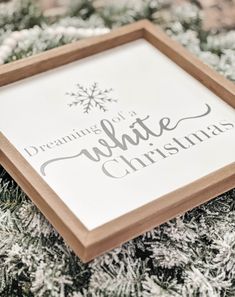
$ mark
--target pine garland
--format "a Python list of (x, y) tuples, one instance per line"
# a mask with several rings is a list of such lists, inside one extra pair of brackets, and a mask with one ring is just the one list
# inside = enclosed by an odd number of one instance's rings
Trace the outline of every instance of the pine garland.
[[(218, 297), (222, 296), (231, 297), (235, 296), (235, 189), (171, 221), (99, 257), (87, 264), (82, 264), (49, 223), (6, 172), (0, 167), (0, 296), (7, 297), (33, 296), (78, 297), (114, 296), (167, 297)], [(72, 2), (63, 18), (46, 18), (35, 3), (29, 0), (12, 1), (0, 4), (0, 61), (6, 63), (95, 34), (101, 34), (108, 30), (143, 18), (147, 18), (159, 25), (173, 38), (177, 40), (206, 63), (231, 80), (235, 82), (235, 31), (207, 32), (203, 30), (203, 15), (199, 6), (191, 3), (176, 5), (173, 0), (141, 0), (129, 2), (115, 1), (112, 5), (100, 6), (94, 1), (77, 0)]]

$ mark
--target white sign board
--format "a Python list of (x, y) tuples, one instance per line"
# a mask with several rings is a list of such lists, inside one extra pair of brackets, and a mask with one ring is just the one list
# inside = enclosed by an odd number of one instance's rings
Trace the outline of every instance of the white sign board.
[(235, 113), (233, 108), (168, 58), (145, 39), (139, 39), (60, 67), (1, 88), (0, 97), (0, 129), (3, 134), (82, 223), (90, 231), (123, 215), (139, 208), (163, 196), (195, 181), (234, 162), (235, 158)]

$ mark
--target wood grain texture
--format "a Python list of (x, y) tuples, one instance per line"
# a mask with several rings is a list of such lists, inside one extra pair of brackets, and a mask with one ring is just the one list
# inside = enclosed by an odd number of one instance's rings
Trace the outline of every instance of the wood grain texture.
[(224, 77), (202, 62), (196, 57), (178, 43), (174, 41), (170, 38), (159, 28), (150, 23), (145, 26), (144, 37), (147, 40), (159, 50), (173, 61), (191, 75), (213, 92), (220, 97), (230, 105), (235, 108), (235, 85)]
[[(84, 262), (88, 261), (110, 249), (153, 228), (158, 225), (230, 189), (235, 186), (235, 163), (231, 164), (198, 180), (172, 192), (93, 230), (89, 231), (72, 212), (8, 140), (0, 131), (0, 162), (53, 225), (65, 240)], [(143, 37), (164, 54), (230, 105), (235, 107), (235, 86), (223, 77), (204, 64), (177, 43), (173, 41), (148, 21), (144, 20), (134, 24), (123, 27), (103, 36), (84, 40), (68, 45), (6, 65), (0, 67), (0, 85), (2, 86), (19, 80), (95, 54)]]
[(40, 73), (72, 62), (98, 53), (143, 37), (145, 20), (134, 24), (119, 28), (107, 34), (97, 37), (89, 38), (56, 48), (21, 60), (0, 66), (0, 87), (14, 82)]
[(73, 213), (63, 202), (57, 195), (37, 173), (2, 133), (0, 132), (0, 163), (18, 184), (37, 206), (45, 216), (77, 254), (78, 253), (82, 258), (85, 251), (86, 241), (88, 231), (85, 226), (81, 223)]
[(98, 255), (103, 253), (104, 250), (108, 250), (117, 246), (121, 243), (123, 243), (171, 219), (178, 215), (182, 214), (207, 201), (214, 197), (219, 195), (229, 190), (235, 186), (235, 163), (234, 163), (193, 182), (184, 187), (180, 188), (149, 203), (104, 225), (93, 230), (89, 233), (86, 244), (87, 246), (85, 255), (84, 255), (87, 260), (91, 259)]

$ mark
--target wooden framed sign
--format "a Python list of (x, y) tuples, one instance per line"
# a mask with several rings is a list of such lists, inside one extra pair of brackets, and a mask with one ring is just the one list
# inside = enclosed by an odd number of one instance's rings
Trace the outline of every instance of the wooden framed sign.
[(0, 102), (0, 162), (34, 202), (83, 261), (88, 261), (100, 254), (234, 187), (235, 183), (235, 88), (233, 84), (202, 63), (179, 45), (173, 41), (148, 21), (141, 21), (134, 24), (123, 27), (103, 36), (84, 40), (0, 67)]

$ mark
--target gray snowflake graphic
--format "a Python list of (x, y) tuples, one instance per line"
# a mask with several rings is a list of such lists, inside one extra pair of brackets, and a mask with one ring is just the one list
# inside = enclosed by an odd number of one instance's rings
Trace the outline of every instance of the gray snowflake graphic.
[(77, 92), (71, 92), (66, 94), (70, 96), (74, 99), (71, 103), (68, 104), (70, 107), (80, 105), (83, 107), (83, 112), (85, 113), (89, 113), (92, 109), (97, 108), (105, 112), (107, 111), (106, 104), (109, 103), (113, 102), (117, 102), (117, 100), (112, 98), (110, 94), (112, 91), (112, 89), (105, 89), (103, 90), (99, 89), (98, 85), (95, 81), (90, 87), (84, 87), (80, 84), (79, 83), (75, 86), (77, 86)]

